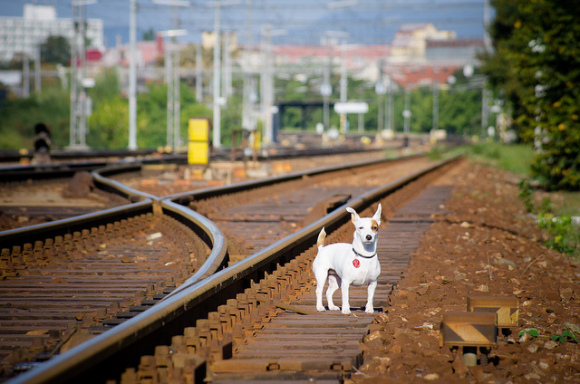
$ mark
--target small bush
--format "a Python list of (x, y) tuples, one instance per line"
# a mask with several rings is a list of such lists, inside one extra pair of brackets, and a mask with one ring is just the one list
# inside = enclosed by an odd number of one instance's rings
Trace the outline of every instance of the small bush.
[(546, 246), (551, 247), (560, 252), (570, 254), (577, 257), (580, 256), (580, 231), (577, 225), (572, 220), (571, 216), (567, 215), (556, 217), (553, 214), (538, 214), (539, 224), (540, 228), (546, 230), (553, 238), (546, 243)]

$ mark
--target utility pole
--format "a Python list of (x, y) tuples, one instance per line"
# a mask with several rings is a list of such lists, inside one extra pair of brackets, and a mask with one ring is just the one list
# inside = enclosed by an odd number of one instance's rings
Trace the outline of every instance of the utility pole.
[(404, 131), (405, 137), (407, 137), (410, 131), (410, 119), (411, 115), (410, 106), (410, 90), (411, 84), (409, 83), (405, 89), (405, 110), (403, 111), (404, 121)]
[(30, 72), (29, 57), (28, 55), (25, 51), (23, 54), (23, 83), (22, 96), (27, 99), (30, 95)]
[(173, 152), (176, 153), (180, 145), (180, 77), (180, 61), (179, 48), (176, 40), (174, 36), (172, 43), (173, 48), (174, 46), (173, 69), (173, 79), (171, 79), (173, 82), (173, 105), (174, 103), (173, 111), (174, 115), (173, 128)]
[(382, 59), (380, 59), (378, 65), (379, 75), (378, 80), (375, 86), (375, 91), (377, 95), (378, 116), (377, 127), (377, 131), (381, 132), (383, 125), (383, 112), (384, 112), (382, 104), (382, 98), (386, 92), (386, 88), (384, 83), (383, 72), (383, 65), (384, 63)]
[(72, 2), (73, 10), (73, 25), (74, 33), (72, 45), (71, 86), (71, 107), (70, 130), (70, 141), (68, 149), (87, 149), (86, 140), (86, 128), (87, 100), (85, 84), (86, 54), (86, 5), (95, 3), (95, 0), (75, 0)]
[(40, 49), (41, 51), (41, 47), (40, 43), (38, 43), (35, 50), (35, 91), (39, 96), (41, 92), (41, 54)]
[(260, 86), (261, 94), (261, 106), (264, 128), (264, 138), (269, 144), (273, 138), (272, 109), (272, 91), (271, 46), (271, 25), (263, 25), (261, 33), (261, 47), (262, 65)]
[[(256, 86), (256, 82), (251, 65), (251, 53), (247, 53), (247, 59), (248, 59), (243, 68), (243, 100), (242, 123), (242, 128), (248, 131), (254, 131), (256, 128), (255, 124), (254, 105), (257, 99), (255, 90)], [(245, 28), (246, 36), (244, 44), (248, 52), (252, 52), (253, 45), (252, 22), (252, 0), (246, 0), (246, 23)]]
[[(341, 46), (341, 66), (340, 89), (340, 101), (344, 104), (347, 100), (347, 92), (348, 80), (347, 76), (346, 55), (346, 41), (343, 41), (343, 44)], [(348, 128), (347, 115), (344, 113), (340, 115), (340, 122), (341, 126), (339, 131), (344, 134), (344, 133), (348, 132)]]
[(433, 123), (432, 130), (434, 131), (438, 130), (439, 110), (439, 85), (437, 80), (433, 80)]
[(202, 54), (203, 48), (201, 44), (196, 48), (196, 87), (195, 85), (196, 93), (196, 102), (201, 103), (203, 99), (203, 70), (202, 65), (203, 67)]
[(388, 118), (385, 118), (386, 128), (390, 132), (394, 133), (394, 97), (393, 80), (389, 77), (387, 85), (387, 99), (386, 101), (387, 105), (386, 110), (386, 115), (388, 115)]
[(220, 45), (221, 47), (220, 38), (220, 10), (221, 6), (236, 4), (240, 0), (218, 0), (206, 4), (215, 8), (214, 19), (214, 29), (215, 39), (214, 43), (213, 84), (213, 135), (212, 140), (214, 148), (221, 148), (221, 106), (223, 103), (220, 93), (220, 83), (221, 85), (220, 70), (221, 67), (220, 62)]
[(330, 81), (330, 76), (331, 56), (328, 56), (327, 61), (324, 68), (323, 79), (323, 83), (321, 87), (321, 93), (323, 96), (323, 119), (324, 131), (328, 133), (329, 127), (329, 98), (332, 93), (332, 87)]
[(231, 33), (228, 31), (224, 31), (223, 34), (224, 38), (223, 47), (223, 79), (222, 90), (223, 96), (226, 101), (232, 94), (232, 69), (230, 45), (231, 45)]
[(174, 106), (173, 76), (173, 72), (174, 68), (173, 61), (172, 42), (170, 38), (165, 41), (165, 59), (164, 61), (166, 74), (167, 96), (167, 119), (166, 136), (167, 134), (166, 143), (167, 146), (172, 146), (173, 142)]
[[(180, 73), (179, 50), (177, 49), (177, 41), (175, 37), (186, 34), (186, 30), (176, 29), (171, 29), (167, 31), (160, 32), (160, 35), (168, 37), (165, 44), (165, 56), (164, 58), (165, 64), (167, 91), (167, 146), (176, 151), (181, 144), (180, 129)], [(179, 28), (180, 23), (178, 13), (178, 7), (189, 7), (191, 2), (183, 0), (154, 0), (155, 4), (167, 5), (171, 7), (171, 12), (170, 25), (174, 28)]]
[(483, 38), (484, 42), (484, 47), (486, 51), (486, 52), (490, 53), (492, 49), (491, 38), (490, 38), (488, 30), (490, 22), (490, 7), (489, 0), (484, 0), (484, 10), (483, 15), (484, 21), (483, 19), (484, 27), (484, 34)]
[(213, 144), (214, 148), (221, 148), (221, 112), (220, 105), (221, 101), (220, 90), (220, 32), (220, 3), (219, 1), (215, 3), (214, 18), (214, 33), (215, 41), (214, 39), (213, 66)]
[(482, 109), (481, 116), (482, 114), (481, 125), (481, 137), (483, 140), (486, 136), (486, 132), (488, 119), (488, 102), (489, 104), (488, 98), (489, 94), (487, 88), (487, 79), (484, 79), (482, 87)]
[(136, 15), (137, 7), (136, 0), (130, 0), (130, 47), (129, 70), (129, 137), (128, 150), (137, 150), (136, 133), (136, 111), (137, 107), (136, 94)]
[(186, 30), (168, 30), (159, 32), (159, 36), (168, 37), (165, 44), (164, 60), (165, 64), (165, 72), (167, 88), (167, 129), (166, 127), (167, 140), (166, 145), (176, 150), (180, 144), (180, 88), (179, 66), (177, 62), (177, 69), (173, 61), (179, 61), (179, 55), (175, 51), (172, 39), (178, 36), (186, 34)]

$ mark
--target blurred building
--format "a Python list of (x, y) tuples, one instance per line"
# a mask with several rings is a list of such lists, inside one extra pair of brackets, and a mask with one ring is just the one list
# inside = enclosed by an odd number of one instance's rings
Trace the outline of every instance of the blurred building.
[(457, 39), (454, 31), (439, 31), (431, 24), (405, 24), (397, 32), (391, 44), (390, 54), (386, 59), (383, 71), (395, 82), (404, 88), (412, 88), (418, 86), (429, 85), (436, 81), (440, 84), (445, 84), (453, 72), (467, 65), (477, 65), (477, 53), (484, 49), (484, 39)]
[[(56, 9), (52, 6), (24, 4), (24, 17), (0, 17), (0, 61), (9, 61), (17, 54), (23, 53), (33, 58), (37, 48), (41, 44), (50, 36), (63, 36), (72, 41), (74, 34), (74, 29), (73, 20), (69, 18), (57, 18)], [(99, 19), (87, 19), (87, 39), (92, 47), (100, 51), (104, 51), (103, 21)]]
[(391, 54), (389, 58), (389, 63), (420, 63), (425, 61), (426, 57), (427, 41), (448, 41), (453, 40), (457, 37), (454, 31), (437, 30), (433, 24), (427, 23), (425, 24), (404, 24), (396, 33), (391, 43)]

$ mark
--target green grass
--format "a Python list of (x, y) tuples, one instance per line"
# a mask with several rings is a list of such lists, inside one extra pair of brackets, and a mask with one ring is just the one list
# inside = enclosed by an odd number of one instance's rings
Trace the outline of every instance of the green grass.
[(576, 216), (580, 216), (580, 192), (561, 192), (563, 198), (562, 203), (557, 206), (554, 210), (554, 214), (557, 216), (567, 215)]
[(523, 144), (508, 145), (494, 142), (495, 143), (479, 143), (468, 148), (467, 156), (472, 159), (478, 161), (524, 176), (530, 175), (530, 166), (534, 155), (531, 146)]
[(522, 144), (512, 145), (491, 142), (489, 143), (480, 143), (469, 146), (462, 146), (449, 149), (442, 147), (434, 147), (429, 154), (431, 159), (436, 160), (461, 154), (472, 160), (503, 169), (520, 175), (524, 177), (528, 176), (530, 172), (530, 167), (533, 157), (533, 152), (530, 146)]

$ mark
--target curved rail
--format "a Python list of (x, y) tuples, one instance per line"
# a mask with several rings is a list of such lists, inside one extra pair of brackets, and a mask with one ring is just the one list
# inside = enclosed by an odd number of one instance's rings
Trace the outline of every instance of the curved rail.
[(224, 186), (204, 188), (190, 192), (184, 192), (165, 196), (164, 199), (169, 199), (180, 204), (186, 204), (192, 201), (212, 197), (234, 193), (240, 191), (271, 185), (278, 183), (331, 172), (339, 170), (353, 169), (370, 165), (408, 160), (416, 157), (420, 157), (420, 154), (392, 159), (382, 159), (358, 162), (347, 165), (339, 165), (320, 167), (304, 171), (297, 171), (275, 176), (260, 179), (241, 182)]
[[(93, 382), (103, 378), (104, 372), (121, 372), (123, 367), (119, 366), (119, 358), (115, 358), (117, 353), (121, 353), (137, 365), (139, 356), (153, 352), (147, 342), (154, 338), (157, 344), (170, 344), (171, 337), (184, 328), (195, 324), (196, 320), (203, 318), (210, 312), (231, 298), (233, 293), (241, 292), (275, 269), (277, 264), (283, 265), (315, 243), (318, 233), (323, 226), (331, 230), (350, 220), (343, 205), (321, 219), (243, 260), (229, 267), (209, 275), (210, 268), (204, 265), (196, 274), (176, 290), (174, 294), (149, 310), (131, 319), (110, 331), (99, 336), (89, 342), (82, 344), (28, 372), (14, 379), (11, 383), (82, 382)], [(370, 191), (351, 201), (348, 205), (360, 211), (367, 207), (378, 197), (387, 195), (426, 174), (442, 167), (455, 159), (442, 161)], [(164, 208), (176, 212), (186, 208), (165, 199), (162, 203)], [(217, 254), (206, 262), (213, 263), (213, 267), (219, 267)], [(170, 199), (182, 199), (186, 196), (178, 195)]]
[(93, 171), (91, 173), (94, 179), (95, 185), (104, 190), (110, 192), (120, 195), (132, 201), (140, 201), (144, 199), (149, 199), (156, 201), (160, 199), (159, 197), (131, 188), (117, 181), (111, 179), (107, 177), (122, 173), (134, 172), (142, 170), (142, 164), (134, 164), (132, 165), (128, 165), (109, 167)]
[(78, 216), (30, 226), (8, 230), (0, 232), (0, 248), (10, 248), (16, 245), (20, 245), (31, 241), (31, 239), (49, 238), (74, 232), (108, 223), (119, 219), (135, 216), (153, 211), (153, 201), (148, 198), (139, 202), (118, 207), (110, 208), (99, 212), (86, 214)]

